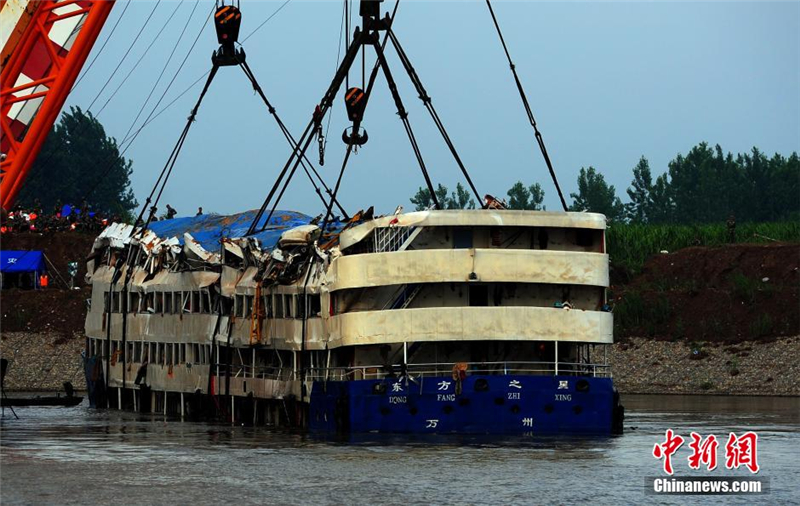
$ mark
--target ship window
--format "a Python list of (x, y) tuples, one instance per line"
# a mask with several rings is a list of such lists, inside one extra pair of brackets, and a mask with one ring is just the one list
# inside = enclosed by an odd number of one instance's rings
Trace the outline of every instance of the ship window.
[(250, 295), (245, 295), (245, 299), (244, 318), (250, 318), (252, 315), (254, 299), (254, 297)]
[(297, 306), (296, 317), (300, 319), (305, 318), (306, 306), (305, 301), (303, 295), (298, 295), (296, 298)]
[(164, 296), (163, 292), (158, 292), (156, 293), (155, 294), (155, 312), (158, 313), (162, 313), (163, 315), (163, 296)]
[(472, 229), (464, 228), (455, 228), (453, 231), (453, 246), (455, 249), (468, 248), (473, 248), (473, 236)]
[(171, 292), (166, 292), (164, 295), (164, 312), (168, 314), (172, 314), (173, 312), (173, 293)]
[(271, 295), (266, 295), (268, 296), (264, 296), (264, 304), (265, 314), (267, 318), (272, 318), (273, 316), (272, 299)]
[(135, 312), (133, 313), (138, 313), (140, 309), (139, 307), (140, 301), (140, 296), (138, 292), (131, 292), (130, 295), (130, 308), (129, 306), (130, 311)]
[(173, 363), (173, 344), (169, 343), (168, 342), (165, 346), (165, 364), (170, 365)]
[(539, 249), (544, 250), (548, 249), (549, 237), (548, 231), (543, 228), (538, 230), (537, 239)]
[(469, 287), (469, 306), (488, 306), (488, 285), (482, 285), (470, 284)]
[(294, 313), (294, 306), (293, 301), (294, 297), (291, 295), (284, 295), (285, 318), (292, 318)]
[(179, 363), (186, 363), (186, 344), (179, 344)]
[(309, 297), (309, 301), (310, 309), (309, 316), (314, 317), (319, 317), (321, 313), (321, 299), (319, 294), (310, 294)]
[(235, 316), (238, 317), (243, 317), (244, 313), (244, 296), (242, 295), (236, 295), (235, 298)]
[(583, 247), (591, 247), (593, 244), (593, 231), (586, 229), (578, 229), (576, 232), (576, 245)]
[(117, 313), (121, 311), (120, 306), (120, 293), (115, 291), (112, 294), (112, 312), (113, 312)]
[(283, 295), (278, 293), (275, 297), (275, 306), (274, 308), (275, 312), (274, 314), (275, 318), (284, 318), (283, 309)]
[(210, 311), (210, 296), (208, 290), (202, 290), (200, 293), (200, 303), (199, 312), (207, 315)]
[(155, 294), (151, 292), (146, 294), (145, 297), (146, 310), (151, 313), (155, 312), (154, 311), (154, 298)]
[(196, 313), (200, 312), (200, 291), (191, 291), (191, 301), (190, 312)]
[(135, 352), (135, 348), (134, 343), (125, 343), (127, 344), (126, 357), (126, 363), (130, 363), (134, 361)]
[(205, 345), (206, 351), (206, 363), (211, 364), (213, 359), (212, 354), (212, 350), (211, 345)]
[(198, 349), (197, 362), (201, 364), (205, 364), (205, 346), (203, 345), (198, 345)]
[(104, 295), (104, 312), (107, 313), (109, 312), (110, 304), (110, 292), (105, 292)]

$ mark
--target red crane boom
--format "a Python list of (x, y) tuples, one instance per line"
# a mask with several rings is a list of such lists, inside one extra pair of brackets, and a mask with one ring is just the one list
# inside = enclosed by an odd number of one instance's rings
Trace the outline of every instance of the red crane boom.
[(11, 208), (33, 163), (64, 104), (114, 4), (113, 0), (5, 0), (0, 3), (0, 39), (5, 40), (2, 52), (2, 70), (0, 74), (0, 148), (3, 158), (0, 162), (0, 205), (7, 210)]

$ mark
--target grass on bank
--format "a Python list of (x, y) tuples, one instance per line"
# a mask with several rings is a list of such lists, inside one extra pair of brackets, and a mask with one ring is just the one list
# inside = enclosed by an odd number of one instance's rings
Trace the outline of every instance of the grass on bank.
[[(620, 267), (633, 274), (638, 273), (642, 268), (647, 258), (664, 250), (671, 252), (691, 246), (719, 246), (729, 243), (729, 234), (725, 222), (715, 224), (687, 225), (666, 224), (662, 225), (640, 224), (611, 224), (607, 229), (606, 240), (611, 263)], [(788, 222), (748, 223), (737, 224), (735, 243), (746, 243), (800, 242), (800, 221)]]

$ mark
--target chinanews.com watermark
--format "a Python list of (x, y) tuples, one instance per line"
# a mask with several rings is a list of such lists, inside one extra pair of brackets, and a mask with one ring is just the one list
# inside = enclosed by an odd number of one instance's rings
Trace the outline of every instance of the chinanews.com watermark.
[(760, 470), (758, 458), (758, 435), (754, 432), (747, 432), (741, 435), (731, 432), (724, 441), (724, 461), (718, 462), (718, 453), (720, 453), (720, 442), (716, 435), (702, 436), (694, 432), (689, 433), (691, 441), (687, 445), (691, 452), (686, 461), (686, 467), (692, 470), (703, 470), (712, 474), (722, 462), (729, 471), (745, 473), (745, 476), (673, 476), (679, 459), (672, 459), (687, 440), (670, 429), (666, 429), (664, 441), (653, 445), (652, 456), (656, 459), (662, 461), (662, 470), (665, 475), (645, 477), (644, 484), (646, 494), (721, 495), (769, 494), (770, 489), (769, 477), (757, 476)]
[(706, 495), (730, 495), (763, 494), (769, 493), (769, 479), (764, 477), (752, 478), (726, 477), (645, 477), (645, 494)]

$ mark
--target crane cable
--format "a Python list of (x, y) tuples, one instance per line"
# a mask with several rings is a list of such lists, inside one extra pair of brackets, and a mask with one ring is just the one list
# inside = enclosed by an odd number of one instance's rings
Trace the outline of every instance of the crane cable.
[[(91, 114), (92, 107), (102, 94), (118, 70), (133, 48), (152, 17), (161, 0), (157, 0), (156, 4), (148, 16), (123, 56), (94, 98), (86, 109), (87, 113)], [(51, 161), (55, 155), (55, 152), (51, 152), (49, 156), (42, 162), (39, 171), (46, 171), (49, 167)], [(88, 123), (81, 123), (76, 136), (81, 137), (86, 131)], [(117, 21), (118, 24), (122, 17), (122, 14)], [(130, 1), (123, 12), (124, 14)], [(92, 188), (90, 195), (94, 190)]]
[[(344, 0), (344, 5), (341, 23), (340, 24), (340, 31), (338, 39), (338, 48), (335, 69), (338, 69), (341, 57), (341, 53), (343, 42), (343, 37), (346, 30), (345, 25), (350, 23), (346, 23), (346, 17), (348, 14), (348, 0)], [(325, 130), (324, 136), (321, 142), (319, 157), (320, 155), (320, 164), (322, 165), (324, 161), (324, 154), (326, 150), (328, 137), (333, 114), (331, 108), (331, 113), (329, 114)], [(348, 89), (347, 83), (344, 89)]]
[[(255, 216), (245, 236), (249, 236), (266, 229), (293, 177), (300, 162), (303, 150), (307, 148), (313, 136), (309, 133), (314, 124), (310, 122), (304, 133), (300, 136), (300, 141), (305, 143), (304, 147), (298, 144), (276, 179), (274, 184)], [(323, 233), (330, 217), (333, 203), (336, 199), (343, 174), (353, 148), (353, 144), (349, 143), (339, 175), (325, 213), (320, 229)], [(328, 95), (332, 93), (332, 88), (329, 88), (318, 107), (321, 107), (322, 116), (331, 108), (333, 97)], [(373, 68), (365, 94), (368, 99), (380, 66), (380, 58)], [(262, 227), (258, 230), (258, 226), (267, 208), (270, 204), (283, 179), (287, 174), (288, 170), (288, 174)], [(390, 19), (390, 24), (394, 20), (401, 0), (396, 0)], [(388, 32), (381, 44), (384, 49), (389, 38)], [(295, 157), (299, 158), (292, 167)], [(353, 63), (357, 56), (353, 56)]]
[(85, 69), (78, 78), (70, 91), (72, 93), (91, 69), (94, 64), (102, 53), (115, 31), (133, 0), (128, 0), (120, 15), (117, 19), (111, 30), (98, 51)]
[(535, 133), (535, 137), (539, 146), (565, 212), (568, 208), (559, 184), (541, 134), (538, 129), (535, 119), (528, 101), (521, 82), (516, 71), (515, 65), (512, 60), (501, 30), (491, 4), (490, 0), (485, 0), (490, 12), (494, 25), (498, 34), (505, 53), (524, 107), (529, 121), (533, 128)]
[[(129, 137), (127, 133), (120, 143), (120, 145), (123, 149), (113, 160), (109, 159), (106, 167), (94, 185), (87, 194), (87, 199), (94, 193), (108, 174), (121, 160), (138, 136), (141, 131), (151, 122), (191, 89), (195, 84), (208, 75), (209, 71), (205, 73), (188, 88), (178, 95), (175, 99), (153, 116), (156, 110), (167, 94), (195, 47), (201, 35), (213, 13), (214, 9), (212, 8), (179, 66), (156, 103), (151, 110), (141, 126)], [(184, 28), (184, 33), (192, 17), (191, 14)], [(174, 47), (177, 48), (180, 38)]]
[(141, 55), (112, 93), (100, 109), (94, 116), (99, 117), (99, 116), (109, 103), (119, 91), (125, 83), (131, 76), (136, 69), (162, 34), (175, 15), (182, 4), (180, 1), (172, 12)]
[[(127, 139), (139, 119), (150, 99), (151, 98), (165, 73), (191, 21), (199, 4), (199, 0), (196, 0), (191, 12), (185, 23), (183, 28), (168, 57), (162, 69), (140, 109), (130, 126), (123, 137), (123, 140)], [(170, 88), (168, 87), (165, 91), (166, 91)]]
[(117, 65), (112, 72), (95, 97), (87, 108), (87, 110), (91, 110), (92, 107), (98, 99), (115, 75), (132, 50), (160, 4), (161, 0), (157, 0), (155, 5), (144, 22), (123, 56), (119, 61)]

